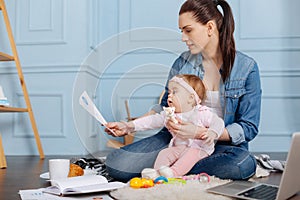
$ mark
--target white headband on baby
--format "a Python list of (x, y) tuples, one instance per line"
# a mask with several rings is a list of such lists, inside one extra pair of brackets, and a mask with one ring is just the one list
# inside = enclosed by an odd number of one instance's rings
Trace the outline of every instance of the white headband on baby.
[(201, 101), (198, 95), (192, 87), (185, 81), (183, 80), (185, 79), (181, 78), (175, 76), (169, 81), (176, 82), (186, 89), (189, 92), (194, 95), (195, 99), (197, 105), (200, 104)]

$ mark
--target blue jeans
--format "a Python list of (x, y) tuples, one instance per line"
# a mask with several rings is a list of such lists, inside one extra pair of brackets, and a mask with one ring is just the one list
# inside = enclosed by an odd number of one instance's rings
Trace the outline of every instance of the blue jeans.
[[(172, 137), (166, 128), (163, 128), (160, 132), (150, 137), (145, 138), (119, 149), (113, 151), (107, 156), (106, 163), (107, 170), (110, 176), (117, 180), (125, 182), (129, 181), (132, 177), (141, 177), (141, 171), (145, 168), (153, 168), (158, 152), (167, 147)], [(214, 175), (222, 179), (234, 179), (232, 180), (240, 179), (244, 180), (249, 178), (256, 173), (256, 160), (246, 149), (234, 146), (216, 144), (214, 153), (210, 156), (199, 161), (191, 170), (188, 174), (198, 174), (202, 172), (205, 172), (210, 175)]]

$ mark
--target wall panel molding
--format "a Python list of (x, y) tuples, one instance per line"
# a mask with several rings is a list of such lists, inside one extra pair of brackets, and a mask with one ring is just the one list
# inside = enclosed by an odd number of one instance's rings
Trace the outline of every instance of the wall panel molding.
[[(53, 0), (46, 0), (42, 1), (36, 0), (24, 0), (22, 1), (16, 1), (16, 28), (15, 39), (17, 45), (43, 45), (66, 44), (66, 23), (67, 1)], [(40, 10), (43, 9), (43, 12)]]
[[(108, 72), (102, 73), (91, 66), (87, 65), (67, 65), (61, 64), (63, 65), (53, 65), (31, 66), (23, 66), (23, 74), (44, 73), (78, 73), (81, 66), (81, 71), (79, 72), (84, 72), (89, 74), (95, 77), (100, 77), (106, 79), (114, 79), (124, 75), (124, 72), (119, 72), (115, 70), (115, 72)], [(300, 77), (300, 66), (299, 69), (289, 68), (285, 68), (281, 70), (260, 70), (261, 79), (262, 78), (273, 77), (271, 78), (280, 77)], [(157, 71), (149, 72), (145, 73), (139, 72), (131, 72), (125, 77), (138, 78), (142, 77), (146, 78), (153, 77), (160, 78), (165, 78), (167, 75)], [(0, 74), (18, 74), (14, 66), (7, 67), (0, 67)], [(268, 67), (272, 69), (275, 67)], [(120, 70), (122, 67), (120, 65)]]
[[(298, 9), (300, 2), (296, 0), (266, 0), (264, 1), (254, 0), (252, 1), (230, 1), (230, 4), (233, 8), (236, 25), (236, 42), (239, 49), (243, 51), (255, 52), (256, 51), (300, 51), (300, 27), (296, 25), (300, 16)], [(271, 11), (270, 9), (270, 5), (272, 5)]]
[[(298, 19), (300, 16), (298, 9), (300, 2), (297, 0), (267, 0), (263, 1), (257, 0), (250, 1), (238, 1), (240, 14), (239, 16), (240, 26), (240, 39), (244, 40), (251, 39), (293, 39), (300, 39), (300, 30), (299, 26), (294, 26), (298, 23)], [(272, 12), (266, 12), (266, 9), (270, 9), (270, 5), (272, 5)], [(291, 18), (289, 17), (290, 15), (299, 17)], [(256, 23), (259, 21), (261, 23)], [(251, 12), (247, 11), (251, 10)]]
[(293, 132), (292, 134), (292, 132), (285, 131), (274, 134), (274, 132), (263, 131), (265, 132), (260, 132), (259, 135), (260, 137), (264, 137), (275, 138), (273, 137), (277, 138), (280, 137), (284, 137), (288, 138), (292, 137)]
[[(184, 1), (182, 0), (177, 0), (175, 3), (174, 0), (170, 0), (169, 7), (170, 15), (166, 16), (166, 19), (161, 18), (160, 15), (154, 16), (147, 20), (146, 16), (149, 11), (161, 13), (165, 13), (164, 7), (159, 7), (155, 5), (160, 5), (160, 0), (154, 0), (158, 2), (156, 4), (152, 1), (147, 5), (143, 2), (136, 0), (119, 0), (119, 26), (118, 28), (120, 33), (118, 44), (118, 48), (120, 52), (126, 52), (130, 49), (149, 48), (167, 50), (173, 52), (181, 52), (185, 50), (186, 46), (181, 41), (181, 35), (178, 27), (178, 14), (177, 10)], [(152, 51), (145, 51), (145, 53), (152, 53)], [(141, 18), (145, 19), (142, 21), (138, 20)], [(126, 31), (128, 32), (126, 35)]]
[[(279, 77), (300, 77), (300, 69), (286, 69), (284, 70), (260, 70), (260, 72), (261, 78), (272, 77), (272, 78)], [(271, 68), (273, 68), (272, 66)]]
[(54, 16), (52, 15), (56, 14), (53, 11), (53, 0), (45, 0), (41, 1), (35, 0), (29, 0), (29, 5), (28, 12), (29, 10), (28, 23), (29, 21), (28, 27), (28, 31), (53, 31), (54, 27), (53, 20)]
[[(106, 79), (110, 80), (111, 79), (120, 79), (121, 77), (125, 79), (148, 79), (152, 78), (157, 79), (166, 78), (166, 74), (163, 73), (159, 71), (147, 72), (148, 73), (138, 72), (131, 72), (129, 73), (124, 77), (125, 72), (108, 72), (102, 73), (97, 70), (95, 70), (92, 66), (86, 65), (82, 66), (66, 65), (46, 65), (42, 66), (27, 66), (23, 67), (23, 74), (49, 74), (56, 73), (54, 74), (67, 73), (86, 73), (96, 78)], [(11, 67), (1, 67), (0, 70), (0, 75), (17, 74), (17, 72), (15, 68)], [(79, 70), (81, 66), (81, 70), (79, 72)], [(120, 69), (122, 68), (121, 66)]]
[(263, 95), (262, 98), (265, 99), (274, 99), (272, 100), (277, 99), (299, 99), (300, 102), (300, 94), (288, 94), (290, 95), (286, 94), (279, 93), (277, 94), (273, 94)]
[[(38, 127), (40, 138), (66, 138), (67, 133), (65, 133), (65, 127), (66, 125), (64, 120), (66, 115), (64, 111), (65, 111), (65, 98), (63, 93), (51, 92), (40, 92), (34, 91), (29, 93), (30, 99), (34, 113), (35, 120)], [(28, 113), (19, 114), (21, 113), (16, 113), (14, 117), (14, 122), (19, 122), (14, 124), (13, 129), (13, 137), (33, 138), (34, 137), (31, 125), (29, 118)], [(24, 102), (24, 97), (22, 93), (17, 93), (18, 102)], [(21, 103), (20, 107), (25, 107), (25, 103)], [(22, 126), (19, 125), (22, 124)]]
[(285, 94), (275, 93), (271, 94), (263, 95), (262, 98), (261, 123), (259, 128), (260, 128), (261, 133), (272, 135), (278, 135), (278, 136), (286, 134), (287, 136), (296, 130), (300, 128), (300, 123), (298, 119), (300, 118), (300, 112), (294, 112), (300, 109), (300, 94)]

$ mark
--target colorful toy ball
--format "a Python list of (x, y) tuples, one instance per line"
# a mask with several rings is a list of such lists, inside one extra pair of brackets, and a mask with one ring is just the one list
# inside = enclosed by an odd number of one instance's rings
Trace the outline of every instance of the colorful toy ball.
[(154, 185), (154, 183), (152, 179), (141, 178), (135, 177), (136, 178), (132, 178), (129, 183), (130, 187), (137, 189), (140, 188), (146, 188), (153, 187)]
[(134, 188), (138, 189), (136, 188), (141, 188), (143, 184), (142, 185), (142, 181), (141, 178), (135, 177), (136, 178), (132, 178), (130, 181), (130, 187)]
[(155, 186), (154, 185), (154, 181), (151, 179), (143, 178), (141, 179), (142, 183), (142, 188), (147, 188)]

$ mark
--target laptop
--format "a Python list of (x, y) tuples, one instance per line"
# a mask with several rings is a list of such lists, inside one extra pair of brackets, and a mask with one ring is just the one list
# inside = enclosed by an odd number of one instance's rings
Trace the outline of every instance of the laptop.
[[(253, 182), (247, 181), (234, 181), (221, 185), (207, 189), (208, 192), (236, 198), (241, 199), (246, 199), (255, 200), (259, 199), (268, 200), (284, 200), (289, 198), (293, 196), (300, 191), (300, 157), (299, 153), (300, 149), (300, 132), (293, 133), (291, 146), (288, 155), (285, 167), (279, 186), (280, 187), (264, 183)], [(262, 194), (256, 194), (260, 192)]]

